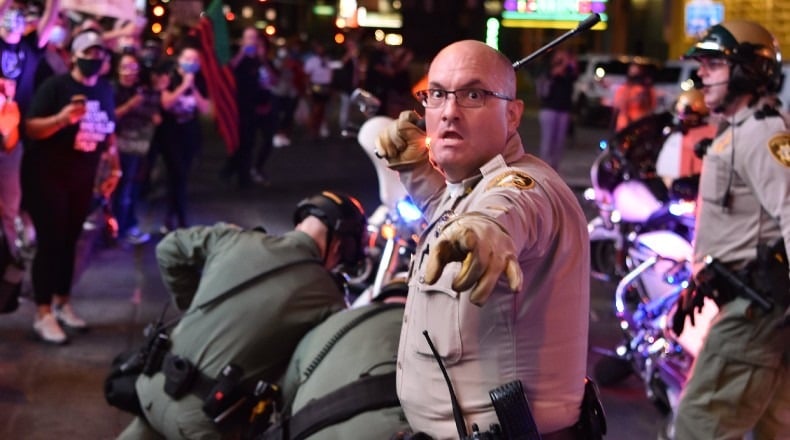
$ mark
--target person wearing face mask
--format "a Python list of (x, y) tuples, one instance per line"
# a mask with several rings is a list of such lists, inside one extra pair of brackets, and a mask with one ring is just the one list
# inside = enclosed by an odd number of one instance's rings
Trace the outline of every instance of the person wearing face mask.
[(77, 241), (90, 208), (98, 163), (103, 154), (109, 155), (112, 169), (100, 189), (106, 195), (111, 193), (117, 184), (120, 174), (115, 141), (115, 107), (111, 85), (101, 77), (99, 73), (107, 53), (100, 34), (94, 31), (86, 31), (75, 36), (71, 46), (73, 68), (69, 73), (51, 77), (38, 88), (25, 121), (25, 126), (30, 142), (25, 151), (29, 175), (24, 188), (28, 209), (37, 233), (37, 250), (31, 271), (35, 301), (37, 306), (34, 329), (38, 337), (45, 342), (56, 344), (66, 343), (68, 339), (62, 327), (79, 331), (87, 329), (87, 323), (74, 312), (70, 300)]
[[(20, 115), (25, 115), (32, 99), (35, 85), (34, 80), (36, 68), (42, 55), (40, 35), (44, 34), (49, 28), (59, 7), (59, 0), (48, 0), (42, 16), (35, 30), (25, 35), (26, 22), (25, 17), (25, 2), (19, 1), (5, 1), (0, 8), (0, 77), (13, 81), (14, 89), (12, 100), (18, 106)], [(24, 128), (21, 124), (19, 127), (22, 140), (20, 147), (12, 150), (12, 154), (0, 155), (0, 166), (3, 170), (4, 177), (10, 182), (18, 182), (24, 177), (22, 172), (24, 156), (23, 151), (25, 137)], [(16, 216), (23, 201), (19, 200), (12, 204), (6, 204), (5, 209), (8, 214)], [(0, 266), (0, 274), (5, 269)]]
[(176, 68), (171, 74), (168, 88), (162, 92), (161, 102), (163, 110), (161, 130), (161, 151), (167, 174), (168, 199), (162, 233), (176, 228), (188, 226), (187, 215), (187, 187), (189, 170), (193, 159), (201, 147), (202, 137), (199, 115), (210, 115), (213, 110), (212, 102), (207, 98), (207, 91), (204, 78), (200, 74), (200, 56), (197, 47), (186, 45), (179, 51)]
[(161, 94), (152, 88), (143, 85), (140, 79), (141, 66), (137, 56), (130, 54), (124, 54), (118, 59), (116, 80), (114, 84), (117, 122), (116, 134), (122, 171), (122, 176), (117, 189), (113, 196), (113, 210), (118, 222), (118, 235), (131, 245), (143, 244), (149, 240), (150, 235), (140, 230), (135, 209), (140, 190), (140, 167), (149, 150), (156, 126), (161, 123), (160, 104)]
[[(263, 184), (270, 184), (262, 169), (271, 151), (274, 126), (274, 117), (271, 109), (272, 101), (270, 88), (276, 81), (277, 71), (268, 58), (269, 42), (260, 37), (258, 30), (253, 27), (249, 27), (244, 30), (238, 53), (231, 61), (236, 85), (236, 101), (239, 112), (239, 148), (229, 159), (222, 176), (229, 178), (233, 173), (237, 175), (239, 188), (248, 187), (252, 181)], [(260, 129), (261, 141), (257, 159), (253, 159), (256, 142), (256, 135)]]
[(615, 92), (613, 106), (614, 131), (617, 132), (621, 130), (631, 123), (653, 113), (657, 105), (657, 96), (650, 77), (647, 66), (639, 63), (631, 63), (628, 68), (626, 83), (620, 86)]
[(41, 16), (36, 22), (35, 26), (28, 28), (26, 18), (26, 2), (16, 0), (5, 3), (4, 7), (0, 7), (0, 67), (3, 77), (17, 80), (16, 99), (19, 104), (22, 115), (26, 114), (34, 92), (35, 71), (43, 55), (43, 49), (55, 23), (60, 7), (60, 0), (47, 0)]
[(60, 75), (68, 72), (70, 59), (69, 45), (71, 32), (67, 26), (67, 21), (63, 18), (51, 28), (44, 50), (41, 61), (39, 62), (35, 72), (34, 83), (35, 87), (39, 86), (49, 77), (55, 75)]

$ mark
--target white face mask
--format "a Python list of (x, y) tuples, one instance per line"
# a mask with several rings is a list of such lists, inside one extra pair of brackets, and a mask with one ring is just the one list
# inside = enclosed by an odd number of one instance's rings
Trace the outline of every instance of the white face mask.
[(5, 12), (2, 18), (2, 23), (0, 24), (4, 30), (8, 33), (21, 33), (24, 31), (25, 23), (24, 16), (21, 11), (14, 9), (10, 9)]
[(66, 39), (68, 32), (63, 26), (57, 25), (52, 28), (50, 33), (48, 41), (53, 44), (57, 46), (62, 46)]

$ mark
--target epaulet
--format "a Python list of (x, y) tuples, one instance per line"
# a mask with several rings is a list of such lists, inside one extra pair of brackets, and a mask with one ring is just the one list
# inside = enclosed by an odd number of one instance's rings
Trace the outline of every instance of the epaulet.
[(759, 120), (764, 119), (768, 117), (776, 117), (781, 116), (780, 112), (775, 106), (771, 106), (766, 103), (761, 109), (757, 110), (754, 114), (755, 119)]
[(790, 167), (790, 132), (786, 131), (779, 132), (769, 139), (768, 143), (768, 147), (771, 154), (780, 164), (786, 167)]

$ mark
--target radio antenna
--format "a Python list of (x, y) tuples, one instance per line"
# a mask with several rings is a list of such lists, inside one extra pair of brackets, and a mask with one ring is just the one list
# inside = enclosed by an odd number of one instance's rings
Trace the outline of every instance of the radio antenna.
[(576, 34), (590, 29), (602, 19), (598, 13), (594, 13), (585, 18), (577, 27), (568, 31), (526, 57), (513, 63), (514, 71), (519, 69), (535, 58), (542, 55), (567, 39)]
[(430, 338), (427, 329), (422, 332), (425, 337), (434, 357), (437, 362), (447, 384), (450, 396), (454, 419), (460, 439), (467, 439), (468, 433), (461, 411), (460, 406), (458, 402), (451, 382), (445, 367), (435, 347)]

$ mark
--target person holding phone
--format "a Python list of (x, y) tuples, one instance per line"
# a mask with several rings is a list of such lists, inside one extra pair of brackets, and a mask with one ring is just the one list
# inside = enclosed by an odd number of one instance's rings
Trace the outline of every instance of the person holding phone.
[(160, 231), (165, 233), (174, 229), (188, 226), (187, 209), (187, 187), (192, 161), (199, 151), (202, 143), (202, 131), (198, 115), (210, 116), (213, 112), (213, 104), (207, 96), (207, 88), (204, 77), (200, 73), (200, 53), (192, 41), (185, 41), (180, 49), (175, 69), (170, 73), (170, 81), (167, 89), (162, 92), (161, 99), (162, 111), (161, 138), (161, 152), (167, 173), (168, 200), (164, 224)]
[(87, 323), (76, 314), (70, 303), (71, 289), (77, 242), (90, 209), (97, 168), (102, 154), (109, 155), (112, 169), (107, 179), (100, 184), (100, 192), (110, 194), (117, 184), (121, 174), (115, 142), (115, 109), (112, 86), (99, 75), (107, 53), (100, 34), (92, 29), (76, 35), (71, 46), (73, 67), (69, 73), (51, 77), (43, 83), (34, 96), (25, 124), (27, 134), (31, 140), (25, 151), (25, 159), (30, 165), (24, 189), (28, 208), (37, 233), (37, 251), (31, 271), (35, 301), (37, 308), (33, 330), (42, 341), (57, 344), (67, 343), (68, 339), (61, 325), (74, 330), (86, 330)]

